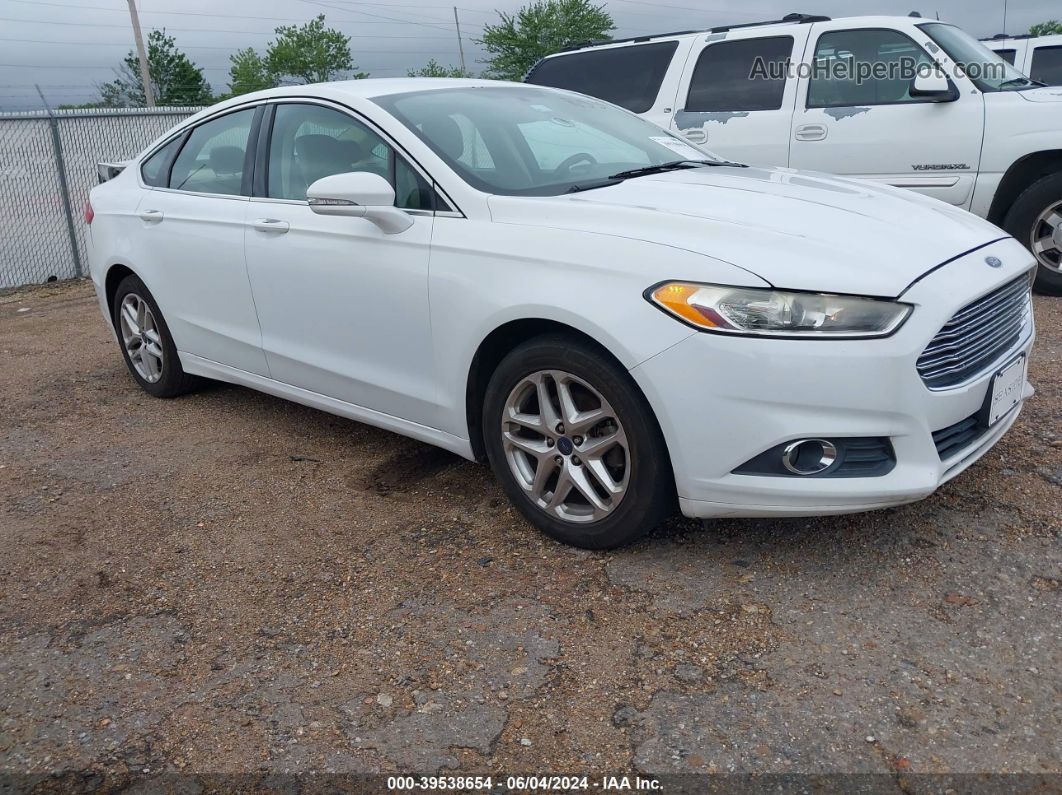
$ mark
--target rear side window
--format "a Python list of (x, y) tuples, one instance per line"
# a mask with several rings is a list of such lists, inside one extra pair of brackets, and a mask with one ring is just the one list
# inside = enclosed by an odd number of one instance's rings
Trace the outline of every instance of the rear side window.
[(174, 162), (168, 186), (175, 190), (240, 196), (249, 134), (256, 110), (252, 108), (224, 115), (200, 125), (193, 130)]
[(999, 49), (994, 51), (1003, 59), (1012, 65), (1015, 65), (1016, 53), (1016, 49)]
[(540, 63), (525, 79), (529, 83), (580, 92), (618, 105), (636, 113), (646, 112), (653, 106), (670, 63), (678, 45), (676, 41), (663, 42), (579, 52), (548, 58)]
[(166, 187), (168, 179), (168, 171), (173, 155), (180, 143), (180, 137), (177, 137), (166, 144), (145, 160), (141, 167), (142, 178), (145, 184), (154, 187)]
[(1029, 76), (1034, 80), (1050, 85), (1062, 85), (1062, 46), (1037, 47), (1034, 52)]
[(693, 72), (685, 110), (694, 112), (778, 110), (782, 107), (787, 71), (787, 61), (791, 57), (794, 40), (788, 36), (721, 42), (709, 45), (701, 52)]

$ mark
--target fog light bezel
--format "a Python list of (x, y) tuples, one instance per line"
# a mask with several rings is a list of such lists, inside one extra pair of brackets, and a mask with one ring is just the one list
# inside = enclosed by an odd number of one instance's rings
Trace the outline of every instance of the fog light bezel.
[[(793, 474), (799, 476), (807, 476), (816, 475), (824, 472), (836, 463), (839, 455), (837, 446), (828, 440), (816, 438), (806, 438), (790, 442), (783, 448), (781, 462), (784, 468)], [(801, 447), (815, 443), (820, 446), (820, 456), (815, 468), (801, 469), (798, 465)]]
[[(868, 477), (881, 477), (892, 471), (896, 465), (896, 455), (890, 438), (882, 436), (872, 437), (845, 437), (809, 435), (795, 438), (773, 446), (732, 470), (731, 474), (799, 479)], [(836, 451), (836, 457), (829, 465), (813, 472), (801, 473), (787, 467), (782, 460), (787, 450), (794, 451), (802, 444), (812, 441), (829, 444)], [(790, 463), (796, 463), (791, 456)]]

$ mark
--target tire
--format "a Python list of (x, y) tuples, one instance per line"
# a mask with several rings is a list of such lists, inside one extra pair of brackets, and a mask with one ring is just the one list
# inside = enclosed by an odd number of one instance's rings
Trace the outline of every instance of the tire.
[[(129, 275), (120, 282), (114, 297), (112, 318), (125, 362), (131, 374), (143, 390), (154, 397), (171, 398), (185, 394), (199, 386), (202, 380), (183, 371), (171, 333), (155, 300), (142, 281), (136, 275)], [(123, 310), (128, 315), (123, 319)]]
[[(1046, 234), (1050, 227), (1045, 220), (1045, 216), (1062, 218), (1062, 171), (1042, 178), (1030, 186), (1018, 196), (1005, 218), (1004, 229), (1031, 250), (1039, 262), (1034, 288), (1038, 292), (1049, 295), (1062, 295), (1062, 231), (1055, 235), (1053, 244)], [(1035, 242), (1051, 247), (1038, 254)]]
[[(674, 480), (664, 440), (650, 406), (627, 372), (589, 343), (568, 336), (550, 334), (527, 341), (510, 352), (496, 368), (487, 387), (483, 410), (484, 442), (491, 468), (511, 501), (530, 522), (556, 540), (585, 549), (610, 549), (624, 545), (650, 531), (675, 509)], [(555, 420), (574, 422), (565, 428), (547, 427)], [(561, 413), (561, 390), (568, 398), (568, 411)], [(544, 389), (549, 405), (544, 412), (539, 398)]]

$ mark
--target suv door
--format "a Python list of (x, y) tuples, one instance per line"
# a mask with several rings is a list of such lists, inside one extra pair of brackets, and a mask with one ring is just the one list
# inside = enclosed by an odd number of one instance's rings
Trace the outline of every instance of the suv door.
[(681, 80), (671, 127), (689, 140), (736, 161), (758, 165), (786, 166), (789, 158), (789, 136), (798, 82), (788, 76), (790, 61), (800, 62), (808, 35), (808, 25), (792, 25), (773, 35), (740, 30), (708, 35), (694, 45)]
[[(259, 140), (259, 163), (264, 169), (250, 202), (245, 242), (248, 267), (262, 332), (262, 341), (272, 379), (352, 404), (427, 425), (435, 422), (434, 374), (428, 301), (428, 263), (433, 221), (434, 190), (427, 180), (372, 128), (344, 110), (321, 103), (294, 101), (272, 105)], [(311, 210), (305, 197), (308, 186), (324, 176), (353, 171), (369, 171), (388, 178), (396, 189), (396, 205), (413, 215), (414, 225), (399, 234), (386, 234), (369, 219), (318, 215)]]
[[(814, 25), (793, 121), (790, 166), (873, 180), (917, 191), (968, 209), (979, 164), (984, 125), (983, 96), (964, 77), (952, 75), (960, 90), (959, 100), (946, 103), (912, 96), (905, 67), (935, 62), (928, 50), (940, 50), (922, 32), (916, 40), (901, 30), (885, 28), (844, 28), (844, 20)], [(859, 79), (858, 69), (861, 63), (880, 69), (885, 78)]]
[(248, 280), (243, 244), (245, 215), (250, 189), (253, 154), (248, 145), (258, 123), (260, 107), (233, 110), (198, 124), (145, 159), (139, 175), (145, 189), (137, 209), (145, 262), (135, 263), (164, 314), (179, 351), (260, 375), (267, 375), (258, 322)]

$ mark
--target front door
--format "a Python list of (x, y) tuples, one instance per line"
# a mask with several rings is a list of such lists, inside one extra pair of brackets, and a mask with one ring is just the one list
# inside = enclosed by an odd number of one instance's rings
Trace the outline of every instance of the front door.
[(798, 82), (789, 75), (790, 62), (800, 62), (808, 36), (808, 25), (792, 25), (784, 34), (767, 37), (740, 30), (708, 35), (693, 48), (679, 88), (672, 128), (687, 139), (729, 159), (748, 164), (766, 166), (786, 166), (789, 158), (789, 135)]
[[(790, 165), (795, 168), (821, 171), (872, 180), (920, 192), (968, 209), (979, 164), (984, 122), (983, 96), (958, 76), (962, 91), (958, 101), (934, 102), (910, 96), (910, 81), (903, 64), (929, 64), (934, 61), (922, 45), (903, 32), (892, 29), (842, 29), (843, 21), (815, 25), (809, 48), (815, 68), (802, 78), (797, 107), (793, 119)], [(874, 65), (889, 77), (859, 79), (860, 65)]]
[[(426, 181), (371, 128), (343, 110), (321, 104), (287, 103), (275, 105), (262, 195), (248, 201), (245, 254), (262, 331), (262, 342), (272, 379), (352, 404), (427, 425), (435, 422), (435, 389), (428, 300), (428, 261), (433, 222), (431, 190)], [(316, 215), (306, 203), (306, 188), (321, 177), (352, 171), (371, 171), (389, 179), (396, 188), (397, 204), (411, 213), (414, 225), (399, 234), (388, 234), (367, 219)]]

